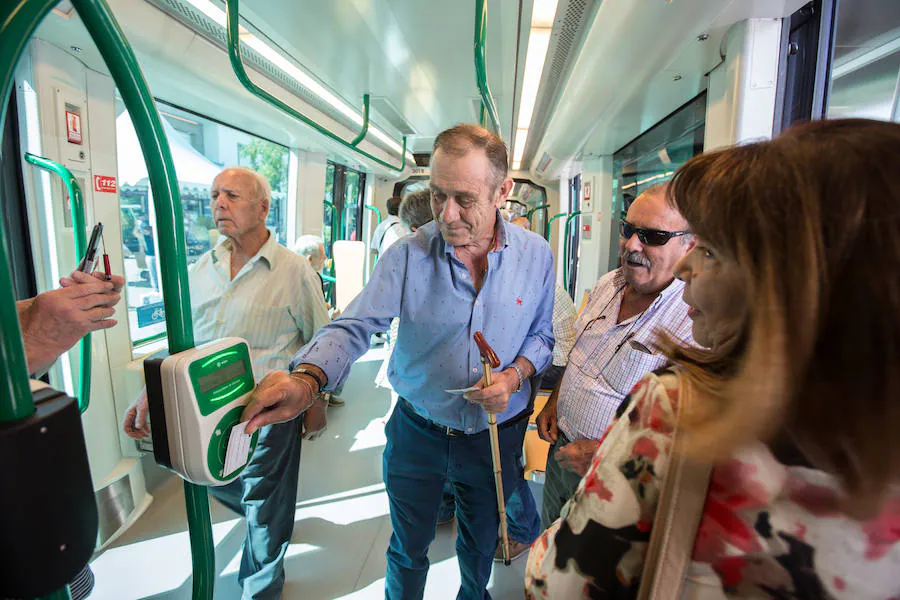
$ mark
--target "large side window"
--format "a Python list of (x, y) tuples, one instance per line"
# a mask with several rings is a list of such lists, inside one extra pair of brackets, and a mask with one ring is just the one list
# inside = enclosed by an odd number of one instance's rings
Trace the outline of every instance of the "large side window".
[(831, 74), (831, 89), (829, 97), (827, 114), (828, 118), (856, 117), (900, 121), (898, 98), (900, 94), (900, 16), (900, 3), (895, 0), (855, 0), (851, 2), (839, 2), (835, 34), (834, 55)]
[[(213, 179), (225, 166), (240, 165), (255, 169), (267, 178), (272, 188), (272, 199), (267, 224), (280, 243), (286, 243), (287, 227), (287, 195), (293, 187), (289, 181), (289, 148), (159, 101), (158, 106), (170, 147), (178, 179), (183, 211), (187, 260), (190, 265), (217, 242), (219, 236), (212, 218), (209, 196)], [(130, 333), (134, 346), (160, 339), (166, 334), (160, 281), (159, 250), (155, 227), (155, 214), (146, 166), (131, 120), (120, 100), (116, 114), (118, 167), (128, 316)]]

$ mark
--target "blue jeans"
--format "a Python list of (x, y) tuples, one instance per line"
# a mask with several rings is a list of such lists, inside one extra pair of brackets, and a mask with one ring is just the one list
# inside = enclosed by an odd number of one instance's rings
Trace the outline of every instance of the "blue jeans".
[(301, 445), (297, 419), (283, 423), (267, 426), (261, 429), (258, 443), (250, 463), (236, 480), (224, 486), (209, 488), (211, 495), (232, 510), (246, 518), (247, 527), (238, 578), (243, 589), (242, 600), (266, 600), (280, 598), (285, 578), (284, 557), (289, 545), (294, 525)]
[[(541, 522), (533, 495), (523, 475), (523, 470), (520, 466), (520, 475), (506, 504), (506, 512), (509, 538), (518, 542), (529, 545), (533, 544), (542, 531)], [(438, 520), (445, 521), (451, 518), (455, 514), (456, 505), (449, 483), (445, 483)]]
[[(387, 442), (383, 456), (383, 475), (389, 499), (393, 532), (387, 553), (386, 596), (388, 600), (422, 599), (429, 565), (427, 550), (434, 537), (444, 484), (448, 482), (455, 498), (458, 526), (456, 549), (461, 575), (461, 585), (457, 598), (466, 600), (491, 599), (486, 589), (498, 540), (498, 519), (489, 435), (487, 431), (469, 436), (449, 436), (430, 427), (401, 399), (386, 426)], [(520, 477), (520, 461), (527, 418), (500, 430), (499, 435), (504, 490), (507, 500)]]

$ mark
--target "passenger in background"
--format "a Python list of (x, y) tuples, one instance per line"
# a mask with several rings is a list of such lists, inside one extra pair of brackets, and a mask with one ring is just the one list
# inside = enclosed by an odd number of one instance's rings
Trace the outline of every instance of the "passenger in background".
[(406, 233), (402, 228), (401, 222), (398, 216), (401, 202), (401, 198), (397, 197), (392, 197), (387, 202), (387, 207), (388, 217), (381, 222), (373, 232), (370, 244), (371, 251), (376, 253), (377, 257), (381, 258), (385, 251)]
[[(325, 290), (322, 272), (324, 270), (327, 258), (323, 241), (321, 237), (313, 235), (304, 235), (297, 238), (292, 249), (297, 254), (307, 259), (319, 278), (324, 299)], [(335, 392), (324, 392), (322, 398), (329, 407), (341, 407), (345, 405), (345, 401), (340, 396), (342, 389), (336, 389)], [(340, 310), (331, 307), (326, 300), (325, 305), (332, 319), (340, 315)]]
[(623, 267), (604, 275), (594, 287), (583, 311), (576, 321), (575, 330), (579, 332), (570, 351), (568, 363), (556, 388), (537, 419), (539, 436), (552, 444), (547, 463), (542, 506), (542, 522), (545, 529), (557, 519), (561, 508), (574, 492), (587, 468), (601, 437), (634, 384), (646, 373), (664, 366), (669, 360), (652, 345), (660, 329), (679, 340), (690, 341), (690, 321), (681, 294), (683, 283), (674, 279), (673, 267), (690, 249), (692, 242), (685, 219), (666, 202), (665, 187), (661, 184), (644, 191), (630, 206), (620, 228), (620, 251)]
[[(563, 517), (534, 546), (525, 577), (528, 598), (633, 598), (656, 589), (678, 598), (885, 599), (900, 595), (900, 368), (900, 124), (860, 120), (820, 120), (794, 127), (776, 139), (695, 156), (677, 171), (671, 184), (671, 196), (697, 237), (697, 246), (674, 268), (684, 287), (698, 349), (664, 337), (661, 343), (676, 367), (645, 376), (633, 390), (624, 415), (609, 430)], [(671, 544), (645, 557), (647, 542), (664, 532)], [(666, 491), (672, 491), (672, 504), (659, 504)], [(650, 566), (666, 558), (665, 570)]]
[[(371, 333), (385, 330), (393, 317), (400, 317), (399, 336), (389, 370), (390, 382), (401, 397), (385, 429), (387, 441), (383, 457), (383, 476), (389, 500), (393, 533), (387, 553), (386, 594), (387, 599), (422, 598), (429, 566), (427, 552), (434, 535), (444, 482), (449, 480), (455, 495), (459, 523), (456, 547), (461, 576), (460, 599), (486, 599), (499, 527), (487, 413), (496, 413), (505, 492), (512, 493), (520, 459), (530, 393), (529, 378), (550, 363), (552, 346), (553, 256), (548, 244), (539, 237), (504, 223), (498, 212), (511, 191), (506, 147), (498, 136), (476, 125), (459, 125), (436, 136), (431, 163), (431, 207), (436, 219), (400, 241), (382, 256), (365, 288), (340, 318), (322, 329), (292, 360), (291, 373), (271, 372), (260, 384), (244, 414), (249, 434), (259, 426), (290, 418), (308, 407), (319, 389), (331, 389), (345, 380), (354, 361), (368, 350)], [(488, 387), (481, 388), (481, 365), (473, 334), (481, 330), (503, 365)]]
[[(194, 334), (198, 344), (229, 336), (243, 337), (249, 343), (254, 374), (258, 378), (272, 369), (284, 369), (291, 357), (318, 329), (329, 322), (320, 284), (308, 262), (279, 244), (265, 225), (272, 192), (264, 176), (244, 167), (228, 167), (214, 179), (211, 190), (211, 208), (218, 232), (228, 239), (203, 254), (189, 271)], [(295, 419), (262, 428), (253, 457), (238, 479), (225, 486), (209, 488), (210, 494), (248, 521), (238, 579), (243, 588), (243, 599), (279, 599), (284, 581), (284, 559), (293, 531), (301, 445), (299, 426)], [(126, 412), (123, 426), (127, 434), (137, 439), (149, 435), (146, 392)], [(325, 403), (317, 399), (303, 415), (304, 438), (313, 439), (326, 427)]]

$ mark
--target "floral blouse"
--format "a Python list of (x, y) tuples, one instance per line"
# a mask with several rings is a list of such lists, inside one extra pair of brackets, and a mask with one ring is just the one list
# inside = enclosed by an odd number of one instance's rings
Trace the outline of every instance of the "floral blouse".
[[(714, 468), (684, 590), (684, 598), (715, 600), (727, 598), (826, 599), (900, 599), (900, 492), (890, 497), (877, 518), (868, 522), (858, 522), (838, 512), (840, 489), (835, 477), (818, 470), (778, 460), (766, 446), (759, 443), (736, 452), (732, 459)], [(526, 572), (526, 597), (530, 599), (611, 598), (636, 598), (662, 483), (668, 470), (675, 416), (678, 406), (678, 377), (671, 372), (646, 375), (632, 391), (626, 413), (609, 427), (578, 489), (563, 510), (562, 517), (540, 536), (532, 547)]]

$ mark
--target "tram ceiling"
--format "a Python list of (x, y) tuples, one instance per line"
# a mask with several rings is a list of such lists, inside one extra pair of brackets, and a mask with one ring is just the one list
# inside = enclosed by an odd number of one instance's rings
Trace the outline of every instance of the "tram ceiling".
[(704, 75), (720, 61), (719, 46), (732, 24), (749, 18), (780, 17), (790, 14), (804, 4), (805, 0), (695, 0), (691, 2), (634, 2), (630, 0), (604, 0), (597, 11), (582, 50), (563, 91), (556, 110), (537, 151), (523, 163), (523, 168), (535, 168), (548, 154), (557, 168), (576, 155), (609, 155), (705, 89), (707, 83)]

